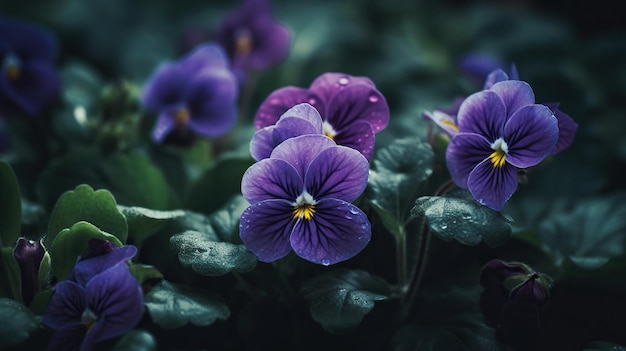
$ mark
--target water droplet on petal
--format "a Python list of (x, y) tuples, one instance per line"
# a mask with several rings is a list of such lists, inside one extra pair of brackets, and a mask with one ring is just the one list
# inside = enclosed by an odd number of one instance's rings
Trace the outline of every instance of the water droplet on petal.
[(344, 85), (344, 86), (348, 84), (349, 83), (349, 79), (347, 77), (343, 77), (339, 79), (338, 82), (340, 85)]
[(311, 105), (315, 105), (317, 101), (315, 101), (317, 100), (313, 98), (309, 98), (308, 101), (309, 104)]
[(371, 103), (375, 103), (379, 101), (379, 100), (378, 96), (374, 95), (371, 95), (368, 99)]
[(350, 213), (351, 213), (355, 215), (356, 215), (360, 212), (356, 209), (354, 208), (352, 208), (350, 209)]
[(323, 264), (321, 265), (328, 266), (330, 265), (330, 260), (328, 259), (322, 259), (321, 263)]

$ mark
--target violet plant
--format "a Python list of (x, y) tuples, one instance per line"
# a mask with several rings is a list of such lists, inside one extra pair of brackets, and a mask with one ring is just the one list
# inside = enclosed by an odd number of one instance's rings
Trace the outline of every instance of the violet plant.
[[(625, 161), (620, 74), (625, 61), (620, 40), (586, 41), (562, 27), (564, 22), (520, 13), (500, 3), (460, 13), (426, 2), (378, 0), (337, 4), (250, 0), (238, 4), (193, 2), (186, 4), (115, 2), (80, 3), (61, 0), (55, 12), (15, 3), (0, 21), (0, 57), (4, 74), (0, 80), (0, 320), (1, 350), (375, 350), (614, 350), (626, 346), (620, 315), (626, 314), (626, 286), (618, 277), (626, 271), (626, 195), (618, 168)], [(603, 66), (588, 58), (598, 55), (616, 60)]]

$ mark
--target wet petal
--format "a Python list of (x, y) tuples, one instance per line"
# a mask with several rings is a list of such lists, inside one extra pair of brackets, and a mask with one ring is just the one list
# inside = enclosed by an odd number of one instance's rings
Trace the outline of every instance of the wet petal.
[(80, 323), (82, 314), (87, 305), (86, 301), (84, 288), (72, 281), (64, 280), (55, 285), (54, 292), (49, 302), (43, 318), (43, 323), (48, 326), (54, 329), (60, 329)]
[(501, 167), (494, 167), (488, 158), (476, 166), (469, 176), (467, 182), (468, 188), (472, 195), (479, 203), (488, 207), (496, 211), (500, 211), (506, 202), (516, 190), (518, 184), (517, 171), (515, 167), (506, 163)]
[(322, 131), (322, 118), (319, 112), (315, 107), (308, 103), (302, 103), (297, 105), (296, 105), (285, 112), (280, 118), (283, 119), (290, 117), (294, 117), (299, 118), (305, 120), (312, 125), (314, 129)]
[(294, 208), (287, 200), (265, 200), (251, 205), (242, 213), (239, 226), (241, 239), (246, 248), (255, 254), (261, 262), (271, 262), (287, 255), (291, 250), (289, 239), (293, 226), (294, 222), (292, 213)]
[(303, 179), (312, 160), (322, 151), (330, 147), (336, 146), (336, 143), (327, 137), (322, 135), (303, 135), (286, 140), (275, 148), (271, 155), (271, 159), (281, 159), (292, 165), (298, 172)]
[(552, 156), (560, 152), (570, 146), (575, 136), (578, 126), (576, 122), (568, 115), (559, 109), (559, 103), (546, 103), (545, 105), (551, 109), (558, 121), (559, 137), (557, 143), (551, 152)]
[(318, 202), (315, 207), (316, 212), (311, 220), (299, 220), (296, 224), (290, 239), (291, 245), (298, 256), (315, 263), (326, 265), (334, 264), (351, 258), (364, 249), (371, 239), (371, 227), (367, 217), (359, 208), (347, 202), (335, 199), (323, 199)]
[(457, 125), (460, 132), (475, 133), (483, 136), (492, 142), (501, 137), (502, 129), (506, 121), (506, 108), (503, 102), (498, 95), (488, 90), (472, 94), (465, 99), (461, 105), (457, 117)]
[(467, 188), (467, 180), (471, 171), (481, 162), (489, 157), (492, 152), (489, 141), (480, 135), (469, 133), (460, 133), (451, 139), (447, 149), (446, 156), (447, 166), (451, 176), (456, 185), (462, 188)]
[(259, 130), (255, 133), (251, 141), (250, 146), (251, 154), (256, 161), (270, 157), (271, 153), (275, 147), (287, 139), (298, 136), (309, 134), (322, 134), (321, 129), (321, 119), (318, 127), (312, 124), (307, 120), (302, 118), (287, 116), (284, 115), (275, 126), (269, 126)]
[(189, 107), (191, 117), (188, 126), (197, 133), (206, 137), (213, 137), (221, 135), (228, 131), (234, 126), (237, 115), (237, 108), (238, 84), (235, 76), (228, 70), (213, 70), (195, 78), (192, 82), (185, 98)]
[(317, 200), (325, 198), (334, 198), (350, 202), (354, 201), (364, 190), (367, 185), (369, 170), (369, 164), (363, 155), (356, 150), (347, 147), (339, 146), (335, 146), (326, 149), (319, 153), (317, 157), (313, 159), (306, 173), (304, 184), (305, 189)]
[(257, 130), (270, 125), (274, 125), (285, 112), (296, 105), (303, 103), (308, 103), (315, 107), (318, 111), (323, 111), (325, 106), (318, 96), (306, 89), (292, 86), (287, 86), (274, 91), (262, 102), (255, 116), (254, 126)]
[(127, 261), (134, 257), (137, 252), (137, 247), (130, 245), (126, 245), (122, 247), (113, 249), (110, 253), (105, 254), (78, 261), (75, 265), (69, 278), (77, 282), (81, 285), (85, 286), (92, 277), (119, 263)]
[(337, 72), (327, 72), (317, 77), (311, 84), (309, 90), (315, 93), (326, 102), (330, 101), (337, 93), (349, 87), (356, 85), (363, 85), (371, 88), (375, 88), (375, 84), (367, 77), (356, 76), (352, 76), (348, 74)]
[(506, 157), (506, 161), (519, 168), (524, 168), (533, 166), (540, 162), (550, 153), (557, 141), (559, 133), (557, 122), (550, 109), (543, 105), (536, 104), (523, 107), (514, 114), (505, 125), (504, 130), (504, 139), (508, 145), (508, 153)]
[(98, 318), (96, 324), (88, 333), (97, 341), (105, 340), (122, 334), (133, 328), (140, 320), (144, 312), (143, 299), (143, 292), (139, 283), (130, 272), (126, 263), (120, 263), (93, 277), (86, 286), (87, 304)]
[(503, 101), (506, 107), (506, 111), (507, 119), (521, 107), (535, 103), (535, 96), (533, 91), (529, 84), (523, 81), (515, 80), (505, 80), (507, 81), (497, 82), (489, 89), (498, 94)]
[(371, 125), (374, 132), (378, 133), (388, 125), (390, 112), (386, 101), (383, 95), (377, 90), (367, 85), (358, 84), (360, 85), (353, 85), (337, 92), (327, 103), (326, 109), (323, 113), (323, 119), (329, 122), (333, 128), (338, 131), (348, 128), (357, 121), (366, 121)]
[(347, 146), (360, 152), (368, 160), (370, 159), (373, 153), (375, 145), (375, 139), (374, 132), (370, 124), (364, 121), (357, 121), (348, 128), (343, 129), (334, 137), (334, 141), (339, 145)]
[(292, 165), (280, 159), (264, 159), (249, 167), (244, 174), (242, 178), (241, 192), (244, 197), (249, 203), (253, 203), (264, 200), (271, 199), (283, 199), (293, 202), (303, 190), (303, 183), (302, 179)]

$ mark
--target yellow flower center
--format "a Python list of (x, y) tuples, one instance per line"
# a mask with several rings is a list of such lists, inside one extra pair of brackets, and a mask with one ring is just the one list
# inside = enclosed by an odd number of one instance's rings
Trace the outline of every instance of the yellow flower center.
[(296, 201), (292, 204), (294, 207), (293, 214), (293, 218), (297, 220), (303, 218), (307, 220), (312, 219), (315, 213), (315, 206), (316, 202), (313, 198), (307, 191), (303, 191), (303, 193), (297, 197)]
[(505, 163), (506, 159), (506, 155), (508, 152), (508, 146), (502, 138), (498, 138), (490, 147), (495, 151), (489, 155), (490, 160), (494, 168), (502, 167)]
[(460, 131), (459, 130), (458, 126), (451, 120), (447, 119), (444, 119), (440, 122), (443, 124), (449, 127), (455, 131), (456, 132)]
[(3, 64), (6, 76), (10, 79), (14, 80), (19, 78), (21, 73), (21, 64), (19, 58), (14, 55), (10, 54), (5, 57)]
[(331, 124), (326, 121), (324, 121), (322, 125), (322, 128), (323, 134), (332, 140), (334, 140), (334, 138), (337, 134), (337, 133), (334, 129)]
[(176, 111), (174, 115), (175, 123), (178, 125), (185, 125), (189, 122), (190, 116), (189, 111), (185, 108), (181, 108)]
[(94, 312), (87, 308), (82, 314), (81, 319), (82, 323), (86, 325), (87, 331), (89, 331), (94, 325), (97, 320), (97, 317)]
[(253, 39), (251, 34), (249, 30), (245, 28), (242, 28), (237, 31), (235, 35), (235, 57), (244, 57), (248, 55), (252, 51), (253, 47)]

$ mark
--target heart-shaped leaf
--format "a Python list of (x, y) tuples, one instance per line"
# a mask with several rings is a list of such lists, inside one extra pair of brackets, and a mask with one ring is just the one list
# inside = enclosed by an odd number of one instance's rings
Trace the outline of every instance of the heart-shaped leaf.
[(28, 339), (31, 334), (41, 325), (41, 318), (36, 316), (24, 305), (12, 299), (4, 298), (0, 298), (0, 320), (5, 321), (5, 323), (0, 323), (0, 348), (3, 348), (20, 343)]
[(135, 246), (140, 246), (144, 240), (157, 232), (167, 221), (185, 216), (185, 210), (161, 211), (134, 206), (130, 207), (118, 205), (118, 209), (127, 218), (129, 238)]
[(157, 351), (157, 344), (155, 339), (153, 335), (148, 332), (144, 330), (132, 330), (124, 335), (115, 345), (112, 351)]

